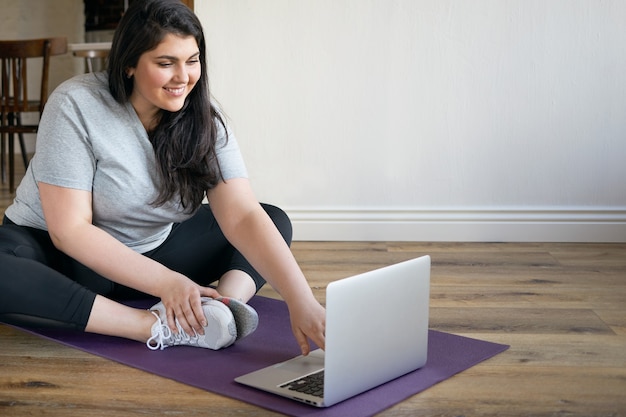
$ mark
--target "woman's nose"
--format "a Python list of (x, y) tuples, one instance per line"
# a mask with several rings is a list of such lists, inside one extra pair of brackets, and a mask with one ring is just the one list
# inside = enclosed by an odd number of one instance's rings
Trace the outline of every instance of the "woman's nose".
[(174, 75), (175, 82), (176, 81), (181, 82), (188, 83), (189, 79), (189, 74), (185, 64), (181, 64), (183, 65), (177, 65), (176, 67), (176, 71)]

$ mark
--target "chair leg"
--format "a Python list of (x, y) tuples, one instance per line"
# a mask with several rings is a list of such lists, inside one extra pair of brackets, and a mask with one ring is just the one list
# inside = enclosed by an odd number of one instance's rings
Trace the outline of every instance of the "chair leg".
[[(24, 133), (18, 133), (19, 139), (20, 149), (22, 153), (22, 158), (25, 171), (28, 165), (28, 156), (25, 144), (24, 137)], [(17, 126), (21, 126), (22, 122), (20, 113), (16, 113), (8, 115), (12, 118), (13, 125)]]
[(19, 135), (19, 141), (22, 155), (22, 159), (24, 167), (24, 170), (26, 170), (28, 166), (29, 161), (26, 147), (25, 145), (24, 136), (21, 132)]
[(14, 172), (15, 174), (14, 147), (14, 139), (13, 134), (9, 134), (8, 142), (8, 146), (9, 176), (9, 192), (12, 193), (15, 191), (15, 177)]
[(2, 183), (4, 184), (6, 181), (6, 170), (5, 157), (6, 153), (5, 134), (1, 132), (0, 137), (0, 167)]

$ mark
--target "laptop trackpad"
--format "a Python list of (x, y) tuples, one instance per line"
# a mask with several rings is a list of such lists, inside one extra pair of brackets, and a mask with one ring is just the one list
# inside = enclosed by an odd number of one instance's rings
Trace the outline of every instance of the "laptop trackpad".
[(305, 375), (312, 372), (318, 371), (324, 367), (324, 352), (322, 349), (318, 349), (305, 356), (300, 356), (276, 365), (275, 368), (285, 372), (294, 373), (294, 377)]

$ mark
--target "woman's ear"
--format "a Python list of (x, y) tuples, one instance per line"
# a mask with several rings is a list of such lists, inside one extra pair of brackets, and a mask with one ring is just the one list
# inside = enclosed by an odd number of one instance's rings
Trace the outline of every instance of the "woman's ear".
[(126, 71), (126, 75), (128, 79), (132, 78), (134, 74), (134, 68), (127, 68)]

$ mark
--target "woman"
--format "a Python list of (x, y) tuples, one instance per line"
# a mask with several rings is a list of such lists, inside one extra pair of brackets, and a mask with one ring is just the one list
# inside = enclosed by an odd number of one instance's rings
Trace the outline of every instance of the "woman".
[[(50, 97), (40, 123), (36, 152), (0, 228), (0, 320), (11, 323), (68, 326), (89, 332), (123, 337), (147, 343), (153, 349), (182, 344), (220, 349), (256, 328), (255, 311), (245, 304), (267, 280), (279, 292), (288, 305), (294, 335), (304, 355), (309, 352), (308, 339), (324, 347), (324, 309), (315, 299), (288, 246), (291, 236), (291, 224), (282, 210), (256, 202), (236, 141), (210, 99), (205, 62), (205, 40), (198, 18), (178, 0), (140, 0), (133, 2), (122, 19), (113, 39), (107, 73), (87, 74), (63, 83)], [(162, 300), (148, 311), (131, 308), (115, 300), (148, 294)], [(206, 194), (209, 205), (201, 204)], [(207, 286), (218, 280), (215, 289)]]

